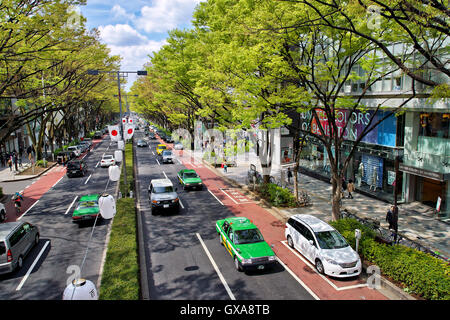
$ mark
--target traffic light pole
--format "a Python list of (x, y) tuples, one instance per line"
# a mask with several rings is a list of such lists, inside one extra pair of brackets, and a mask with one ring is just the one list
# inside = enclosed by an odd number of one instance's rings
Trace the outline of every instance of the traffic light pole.
[(123, 117), (122, 106), (121, 98), (120, 77), (120, 71), (117, 72), (118, 90), (119, 103), (120, 111), (120, 121), (122, 125), (121, 128), (121, 133), (122, 139), (124, 142), (124, 146), (122, 154), (123, 154), (123, 160), (122, 158), (123, 164), (124, 183), (125, 185), (125, 197), (127, 196), (128, 190), (127, 178), (126, 161), (125, 153), (126, 145), (124, 127), (124, 125), (122, 121)]

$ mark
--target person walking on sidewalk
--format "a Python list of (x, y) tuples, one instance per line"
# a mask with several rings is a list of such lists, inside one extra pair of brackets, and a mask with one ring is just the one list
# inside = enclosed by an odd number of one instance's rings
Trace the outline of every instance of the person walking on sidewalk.
[(8, 165), (10, 169), (11, 172), (12, 170), (12, 161), (11, 156), (10, 156), (7, 163), (8, 163)]
[(354, 192), (355, 188), (353, 181), (353, 180), (350, 179), (347, 186), (348, 192), (348, 197), (349, 199), (353, 199), (352, 192)]
[(395, 243), (397, 239), (398, 227), (398, 207), (392, 205), (389, 209), (386, 215), (386, 220), (389, 224), (389, 229), (394, 231), (394, 241)]
[(342, 192), (341, 190), (342, 195), (342, 199), (345, 195), (345, 191), (347, 190), (347, 181), (346, 183), (344, 176), (342, 179), (342, 190), (341, 188)]
[(290, 167), (288, 167), (287, 174), (288, 179), (288, 183), (291, 184), (291, 178), (293, 177), (292, 172), (291, 173)]
[(224, 162), (224, 167), (223, 165), (224, 171), (224, 173), (227, 173), (227, 167), (228, 167), (226, 162)]

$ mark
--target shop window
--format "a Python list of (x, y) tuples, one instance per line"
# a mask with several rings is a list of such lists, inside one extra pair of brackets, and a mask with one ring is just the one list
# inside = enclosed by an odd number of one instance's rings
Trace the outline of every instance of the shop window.
[(449, 133), (450, 129), (449, 125), (450, 119), (450, 113), (420, 113), (420, 125), (419, 136), (430, 137), (444, 138), (449, 139)]

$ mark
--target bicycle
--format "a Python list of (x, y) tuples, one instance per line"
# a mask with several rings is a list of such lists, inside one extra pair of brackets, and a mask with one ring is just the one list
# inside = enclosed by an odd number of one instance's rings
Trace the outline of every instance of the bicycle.
[(21, 201), (23, 201), (23, 198), (21, 194), (17, 192), (16, 193), (12, 198), (13, 202), (14, 200), (14, 204), (16, 211), (16, 215), (20, 214), (21, 210)]

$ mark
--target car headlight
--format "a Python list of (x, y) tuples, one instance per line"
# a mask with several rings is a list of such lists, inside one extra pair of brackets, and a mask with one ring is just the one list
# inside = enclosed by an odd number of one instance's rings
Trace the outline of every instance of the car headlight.
[(179, 198), (175, 198), (177, 199), (173, 199), (172, 202), (178, 202), (179, 200)]
[(338, 263), (334, 260), (330, 258), (325, 258), (326, 261), (331, 264), (335, 265), (339, 265), (339, 263)]
[(250, 259), (243, 259), (242, 262), (242, 264), (251, 264), (252, 262), (252, 260)]
[(275, 261), (276, 259), (276, 257), (274, 256), (269, 256), (268, 259), (270, 261)]

